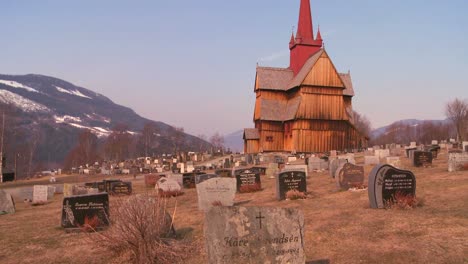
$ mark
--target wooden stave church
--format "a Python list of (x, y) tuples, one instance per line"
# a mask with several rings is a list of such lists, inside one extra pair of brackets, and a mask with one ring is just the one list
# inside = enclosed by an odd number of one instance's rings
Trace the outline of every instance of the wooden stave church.
[(319, 28), (315, 39), (313, 31), (310, 0), (301, 0), (298, 27), (296, 35), (292, 34), (289, 45), (290, 51), (290, 66), (286, 68), (257, 67), (254, 90), (256, 94), (256, 101), (254, 111), (254, 120), (255, 128), (248, 128), (244, 130), (244, 153), (277, 152), (319, 153), (334, 150), (348, 150), (357, 149), (367, 146), (368, 138), (357, 130), (354, 124), (352, 101), (354, 90), (350, 73), (339, 73), (330, 58), (323, 46), (323, 42)]

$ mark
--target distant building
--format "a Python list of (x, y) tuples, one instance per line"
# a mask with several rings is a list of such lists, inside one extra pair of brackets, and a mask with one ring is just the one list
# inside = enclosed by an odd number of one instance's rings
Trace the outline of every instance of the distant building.
[(290, 66), (286, 68), (257, 67), (254, 89), (256, 96), (254, 115), (255, 129), (244, 129), (244, 152), (249, 153), (280, 151), (313, 152), (324, 152), (332, 150), (356, 149), (367, 145), (367, 140), (354, 126), (352, 103), (354, 91), (350, 73), (339, 73), (332, 62), (323, 45), (320, 28), (314, 38), (310, 5), (310, 0), (301, 0), (298, 28), (296, 35), (292, 34), (289, 45), (290, 53)]

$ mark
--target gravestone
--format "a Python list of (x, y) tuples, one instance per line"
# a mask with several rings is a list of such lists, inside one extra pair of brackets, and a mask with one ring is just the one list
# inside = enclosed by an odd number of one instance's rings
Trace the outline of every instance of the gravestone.
[(371, 172), (368, 179), (368, 192), (371, 208), (384, 208), (390, 202), (394, 201), (395, 197), (402, 196), (408, 196), (415, 197), (416, 187), (416, 180), (414, 174), (410, 171), (401, 170), (389, 165), (385, 164), (375, 166)]
[(236, 192), (236, 179), (232, 178), (224, 177), (216, 177), (214, 178), (209, 178), (199, 182), (196, 186), (198, 197), (198, 204), (199, 210), (206, 211), (210, 209), (214, 206), (231, 206), (234, 204), (234, 200)]
[(386, 163), (394, 167), (399, 168), (401, 167), (401, 162), (399, 157), (387, 157), (386, 159)]
[(215, 171), (215, 174), (219, 175), (221, 177), (232, 177), (232, 170), (230, 169), (219, 169)]
[(106, 190), (104, 191), (109, 193), (111, 190), (111, 184), (114, 183), (121, 182), (121, 180), (118, 180), (113, 179), (109, 180), (104, 180), (105, 189)]
[(468, 152), (468, 141), (463, 141), (462, 146), (462, 148), (464, 152)]
[(381, 150), (376, 150), (374, 154), (376, 156), (380, 159), (385, 158), (389, 156), (390, 156), (390, 150), (388, 149), (379, 149)]
[(415, 147), (406, 147), (405, 149), (405, 153), (407, 158), (410, 158), (410, 151), (413, 151), (418, 149)]
[(266, 170), (266, 176), (271, 179), (273, 179), (275, 178), (279, 171), (278, 164), (276, 163), (269, 163), (269, 164)]
[(132, 193), (132, 182), (113, 182), (112, 184), (111, 182), (110, 194), (117, 195), (131, 195)]
[(343, 164), (337, 169), (335, 180), (336, 178), (337, 187), (342, 190), (347, 190), (354, 187), (362, 187), (364, 182), (364, 168), (363, 166), (359, 166), (349, 163), (345, 163), (347, 164)]
[(195, 183), (195, 177), (196, 175), (200, 175), (207, 174), (204, 172), (190, 172), (192, 173), (187, 173), (183, 174), (183, 187), (186, 188), (195, 188), (196, 184)]
[(49, 200), (53, 199), (54, 195), (55, 195), (56, 187), (52, 186), (47, 186), (48, 190), (47, 196), (47, 200)]
[(296, 190), (303, 193), (307, 193), (306, 172), (303, 170), (287, 170), (279, 173), (276, 181), (277, 199), (280, 200), (285, 200), (287, 192), (292, 190)]
[(304, 264), (306, 259), (304, 248), (304, 217), (301, 211), (291, 208), (285, 209), (281, 208), (253, 207), (214, 207), (205, 214), (204, 234), (208, 259), (208, 263), (212, 264), (225, 263), (248, 263), (252, 264), (277, 263), (285, 263)]
[(451, 153), (449, 154), (448, 163), (448, 171), (451, 172), (460, 171), (464, 171), (468, 170), (468, 153)]
[(259, 166), (255, 166), (251, 168), (251, 170), (257, 172), (261, 175), (266, 175), (266, 169), (268, 168)]
[(292, 171), (296, 170), (300, 170), (299, 171), (301, 170), (304, 171), (307, 178), (308, 178), (309, 174), (308, 176), (308, 166), (306, 165), (285, 165), (284, 171), (288, 170)]
[(172, 179), (164, 178), (160, 178), (157, 183), (155, 187), (156, 190), (158, 190), (158, 192), (167, 193), (176, 193), (181, 191), (183, 189), (182, 188), (178, 183), (178, 182)]
[(15, 213), (15, 206), (14, 201), (11, 195), (3, 190), (0, 189), (0, 215), (5, 214), (11, 214)]
[(336, 171), (340, 165), (347, 163), (347, 160), (343, 159), (334, 159), (330, 161), (329, 169), (330, 177), (335, 178)]
[(438, 141), (436, 140), (432, 140), (431, 143), (433, 145), (438, 145)]
[(34, 185), (33, 190), (33, 204), (37, 204), (46, 203), (48, 199), (48, 186), (42, 185)]
[(195, 183), (196, 185), (204, 181), (212, 178), (216, 178), (220, 177), (219, 175), (215, 174), (204, 174), (202, 175), (196, 175), (195, 178)]
[(183, 188), (184, 184), (183, 183), (183, 174), (176, 174), (172, 173), (174, 174), (170, 174), (166, 177), (173, 180), (174, 180), (178, 183), (181, 188)]
[(61, 222), (61, 226), (66, 229), (76, 229), (86, 227), (85, 224), (90, 225), (93, 229), (98, 230), (109, 225), (109, 198), (107, 193), (101, 193), (97, 194), (83, 195), (77, 196), (65, 197), (63, 201), (62, 215)]
[(251, 169), (245, 169), (241, 170), (236, 170), (235, 174), (236, 178), (237, 186), (237, 191), (241, 193), (244, 192), (258, 191), (261, 190), (261, 185), (260, 174), (250, 170)]
[(69, 184), (65, 183), (63, 189), (63, 193), (64, 197), (68, 197), (73, 195), (73, 186), (74, 186), (73, 184)]
[(416, 167), (428, 166), (432, 165), (432, 161), (433, 157), (432, 158), (432, 153), (427, 151), (415, 151), (413, 154), (413, 165)]

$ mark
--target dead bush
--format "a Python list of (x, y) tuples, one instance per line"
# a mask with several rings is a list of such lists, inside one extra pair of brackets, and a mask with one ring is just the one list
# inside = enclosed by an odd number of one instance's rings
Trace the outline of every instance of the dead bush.
[(160, 189), (159, 188), (158, 193), (159, 197), (164, 198), (176, 197), (184, 194), (184, 192), (182, 191), (163, 191)]
[(260, 191), (262, 190), (261, 185), (259, 183), (255, 183), (255, 184), (241, 186), (239, 190), (240, 193), (250, 193)]
[(415, 197), (411, 195), (407, 195), (403, 193), (397, 192), (390, 200), (386, 202), (385, 207), (389, 209), (412, 209), (417, 207), (421, 207), (425, 204), (423, 199), (418, 199)]
[(113, 202), (111, 224), (109, 228), (104, 232), (98, 234), (99, 238), (97, 244), (106, 248), (118, 254), (125, 255), (131, 255), (131, 261), (134, 263), (144, 264), (157, 263), (181, 263), (195, 247), (189, 241), (175, 240), (175, 233), (171, 216), (166, 210), (167, 208), (166, 199), (157, 197), (151, 197), (147, 195), (136, 195), (129, 198), (117, 200)]
[(293, 200), (306, 199), (307, 197), (306, 193), (298, 191), (299, 190), (291, 190), (287, 192), (286, 193), (285, 195), (286, 199)]

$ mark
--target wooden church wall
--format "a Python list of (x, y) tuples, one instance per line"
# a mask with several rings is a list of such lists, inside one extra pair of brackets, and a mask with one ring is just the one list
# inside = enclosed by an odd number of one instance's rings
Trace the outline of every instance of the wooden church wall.
[(334, 87), (340, 87), (344, 88), (344, 85), (336, 70), (327, 54), (323, 53), (305, 79), (302, 84), (305, 85), (321, 86)]
[(254, 153), (258, 153), (259, 151), (259, 140), (244, 140), (244, 152), (250, 154)]
[(282, 122), (277, 122), (257, 121), (261, 122), (260, 129), (260, 145), (263, 151), (283, 151), (284, 147), (283, 132), (283, 126)]
[(296, 118), (301, 119), (312, 119), (335, 120), (347, 120), (347, 116), (345, 115), (344, 106), (343, 96), (337, 95), (330, 95), (308, 94), (303, 94), (301, 104), (297, 113)]
[(299, 152), (326, 152), (332, 150), (340, 150), (357, 148), (360, 136), (350, 124), (345, 121), (309, 120), (299, 120), (294, 123), (292, 130), (293, 140), (293, 149)]

